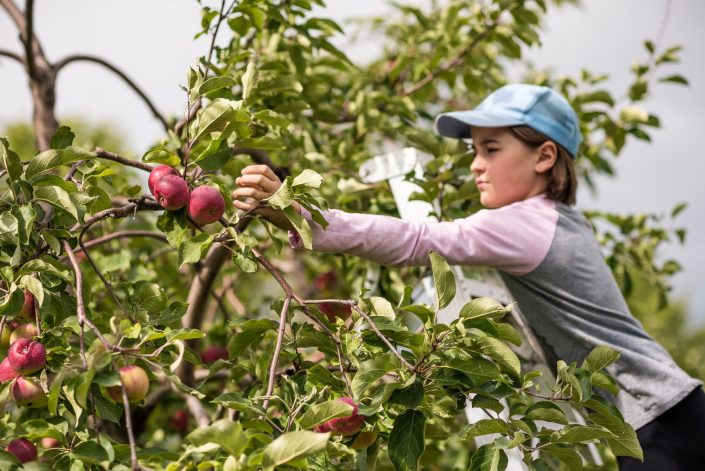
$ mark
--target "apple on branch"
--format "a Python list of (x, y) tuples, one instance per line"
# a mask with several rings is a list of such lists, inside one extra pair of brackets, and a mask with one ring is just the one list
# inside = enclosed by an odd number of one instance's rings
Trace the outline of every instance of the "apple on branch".
[(8, 358), (4, 358), (0, 364), (0, 383), (2, 383), (13, 379), (20, 375), (17, 373), (11, 365)]
[[(149, 391), (149, 379), (146, 373), (141, 367), (134, 365), (129, 365), (119, 369), (120, 382), (124, 385), (130, 403), (142, 401)], [(122, 403), (122, 387), (119, 385), (106, 388), (107, 393), (115, 402)]]
[(11, 394), (16, 403), (21, 406), (36, 407), (44, 407), (47, 403), (47, 397), (45, 392), (38, 382), (24, 376), (20, 376), (16, 378), (11, 387)]
[(10, 364), (15, 371), (22, 375), (29, 375), (38, 371), (44, 367), (46, 363), (46, 350), (43, 344), (37, 341), (31, 341), (25, 338), (21, 338), (12, 343), (8, 351), (8, 359)]
[(161, 164), (155, 167), (150, 173), (148, 180), (148, 186), (151, 193), (156, 197), (155, 190), (157, 184), (159, 180), (163, 177), (167, 175), (179, 175), (177, 170), (170, 166)]
[(158, 180), (155, 186), (154, 195), (159, 203), (164, 209), (171, 210), (177, 210), (183, 208), (189, 202), (189, 189), (186, 181), (177, 175), (167, 174)]
[(24, 301), (23, 306), (20, 312), (20, 316), (28, 320), (33, 320), (35, 317), (35, 312), (36, 298), (29, 290), (25, 289), (24, 292)]
[(188, 212), (190, 217), (199, 225), (206, 225), (218, 221), (223, 215), (225, 211), (225, 202), (220, 192), (215, 187), (209, 186), (199, 186), (192, 191), (189, 197), (188, 206)]
[(11, 332), (10, 339), (10, 345), (20, 339), (30, 339), (34, 337), (38, 336), (38, 331), (36, 325), (32, 323), (26, 323), (18, 326)]
[(25, 438), (17, 438), (10, 441), (5, 450), (12, 454), (22, 463), (33, 461), (37, 460), (37, 450), (34, 444)]

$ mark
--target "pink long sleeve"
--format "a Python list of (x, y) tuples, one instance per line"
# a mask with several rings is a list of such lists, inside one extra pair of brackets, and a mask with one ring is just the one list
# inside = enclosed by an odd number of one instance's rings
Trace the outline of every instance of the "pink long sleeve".
[[(329, 224), (325, 230), (311, 219), (310, 214), (304, 210), (304, 216), (312, 227), (313, 249), (320, 252), (335, 253), (340, 252), (357, 256), (388, 266), (427, 266), (431, 263), (428, 254), (432, 250), (444, 257), (451, 265), (486, 266), (517, 275), (528, 273), (537, 267), (548, 253), (555, 231), (558, 215), (554, 203), (543, 196), (538, 196), (494, 210), (482, 210), (469, 217), (451, 222), (421, 222), (407, 221), (392, 217), (366, 214), (348, 213), (338, 210), (330, 210), (322, 213)], [(295, 248), (301, 248), (297, 233), (291, 233), (290, 237)]]

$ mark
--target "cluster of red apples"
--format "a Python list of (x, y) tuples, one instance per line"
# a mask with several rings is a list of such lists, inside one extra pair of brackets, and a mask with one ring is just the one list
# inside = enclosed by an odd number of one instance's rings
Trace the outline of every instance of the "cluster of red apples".
[(148, 180), (148, 185), (151, 192), (163, 208), (169, 210), (178, 210), (186, 206), (188, 214), (193, 221), (200, 225), (206, 225), (218, 221), (223, 215), (225, 211), (225, 202), (220, 192), (213, 186), (200, 186), (190, 190), (186, 180), (180, 176), (176, 169), (167, 165), (159, 164), (151, 171)]
[[(17, 405), (28, 407), (40, 407), (46, 405), (47, 401), (46, 393), (34, 375), (42, 370), (46, 363), (47, 353), (44, 345), (40, 342), (31, 339), (39, 334), (34, 322), (35, 318), (36, 300), (33, 294), (27, 290), (24, 293), (24, 301), (23, 306), (16, 319), (12, 324), (4, 325), (0, 337), (0, 347), (7, 348), (7, 355), (0, 363), (0, 384), (11, 380), (10, 393)], [(22, 438), (16, 438), (9, 442), (5, 449), (16, 456), (22, 463), (35, 460), (37, 456), (36, 447), (29, 440)], [(58, 447), (58, 440), (48, 437), (43, 440), (43, 445), (48, 448)], [(17, 323), (18, 320), (27, 323)]]

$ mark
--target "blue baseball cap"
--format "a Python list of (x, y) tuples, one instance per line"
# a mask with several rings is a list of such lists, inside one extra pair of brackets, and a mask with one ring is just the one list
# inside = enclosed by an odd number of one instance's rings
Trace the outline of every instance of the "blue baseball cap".
[(499, 88), (484, 99), (475, 109), (462, 111), (443, 113), (437, 117), (435, 123), (438, 133), (445, 137), (458, 138), (470, 138), (470, 127), (500, 127), (524, 125), (532, 128), (563, 147), (574, 159), (577, 155), (578, 149), (582, 139), (577, 115), (565, 98), (553, 90), (547, 87), (528, 84), (511, 84)]

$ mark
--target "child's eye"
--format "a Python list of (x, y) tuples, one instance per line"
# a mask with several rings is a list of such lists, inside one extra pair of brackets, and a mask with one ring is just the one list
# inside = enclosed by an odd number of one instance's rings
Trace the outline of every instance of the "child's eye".
[(496, 152), (500, 150), (496, 148), (489, 148), (485, 151), (487, 151), (487, 153), (491, 154)]

